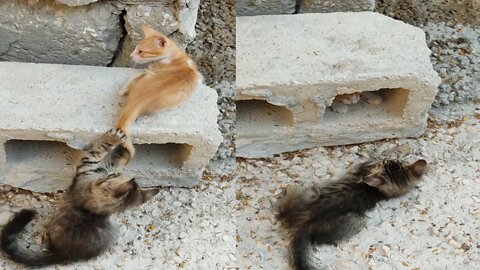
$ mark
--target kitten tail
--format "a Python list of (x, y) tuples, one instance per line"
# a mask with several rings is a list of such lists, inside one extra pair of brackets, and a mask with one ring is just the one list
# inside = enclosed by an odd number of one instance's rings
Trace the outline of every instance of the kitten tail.
[(310, 244), (310, 237), (308, 233), (301, 229), (299, 229), (293, 234), (291, 239), (289, 248), (290, 256), (290, 261), (294, 270), (312, 270), (308, 263), (307, 257)]
[(1, 247), (6, 254), (8, 254), (13, 261), (24, 264), (28, 266), (41, 267), (51, 265), (59, 262), (59, 261), (54, 254), (48, 251), (44, 251), (39, 248), (37, 251), (28, 249), (20, 246), (17, 240), (19, 234), (32, 219), (36, 215), (34, 210), (23, 209), (6, 225), (2, 231), (1, 238)]

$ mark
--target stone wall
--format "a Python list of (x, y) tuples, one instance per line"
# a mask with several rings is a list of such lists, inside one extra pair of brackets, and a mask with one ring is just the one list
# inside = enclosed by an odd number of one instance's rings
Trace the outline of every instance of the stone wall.
[(76, 64), (108, 66), (133, 66), (128, 57), (136, 43), (141, 37), (141, 24), (147, 24), (172, 37), (185, 47), (195, 38), (195, 27), (200, 0), (166, 0), (158, 1), (136, 0), (117, 0), (113, 1), (101, 0), (13, 0), (0, 2), (0, 61), (13, 61), (47, 63)]
[(307, 13), (345, 12), (352, 11), (373, 11), (375, 4), (375, 0), (237, 0), (237, 16), (246, 16), (263, 15), (282, 14)]

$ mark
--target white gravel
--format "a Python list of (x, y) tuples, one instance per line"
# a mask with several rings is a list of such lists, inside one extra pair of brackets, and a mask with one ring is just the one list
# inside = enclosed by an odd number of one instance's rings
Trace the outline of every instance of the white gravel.
[(380, 203), (378, 207), (368, 214), (367, 227), (348, 241), (341, 242), (338, 247), (318, 246), (312, 256), (317, 263), (330, 269), (477, 269), (480, 264), (480, 173), (480, 109), (470, 103), (434, 111), (428, 132), (418, 139), (398, 139), (350, 146), (322, 147), (279, 156), (264, 160), (240, 160), (236, 172), (239, 203), (235, 214), (239, 244), (236, 252), (242, 269), (287, 269), (286, 238), (274, 216), (276, 202), (284, 187), (293, 182), (304, 186), (330, 181), (345, 173), (350, 165), (375, 156), (401, 157), (410, 161), (424, 157), (430, 164), (429, 171), (423, 183), (415, 190), (403, 197)]

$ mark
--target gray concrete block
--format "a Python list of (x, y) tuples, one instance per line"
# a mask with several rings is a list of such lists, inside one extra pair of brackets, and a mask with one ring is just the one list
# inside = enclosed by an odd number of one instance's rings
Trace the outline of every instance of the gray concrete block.
[[(0, 183), (7, 184), (37, 191), (52, 191), (66, 188), (71, 180), (78, 151), (86, 145), (94, 138), (112, 127), (119, 111), (122, 98), (118, 94), (119, 89), (130, 77), (140, 71), (135, 69), (6, 62), (0, 62), (0, 87), (1, 91), (0, 112)], [(126, 173), (137, 177), (143, 186), (169, 185), (190, 187), (197, 183), (206, 164), (214, 154), (222, 139), (217, 123), (218, 109), (216, 104), (217, 95), (214, 90), (202, 85), (186, 103), (174, 109), (139, 118), (132, 128), (132, 133), (137, 150), (136, 158), (127, 165)]]
[(168, 5), (152, 4), (148, 3), (135, 5), (127, 5), (125, 8), (126, 12), (125, 17), (125, 27), (127, 34), (123, 43), (122, 49), (115, 60), (114, 66), (138, 67), (138, 65), (129, 60), (129, 56), (135, 47), (139, 40), (143, 39), (143, 34), (141, 28), (143, 24), (148, 24), (153, 28), (174, 39), (184, 48), (193, 41), (196, 35), (195, 27), (200, 0), (183, 0), (174, 5)]
[(296, 0), (237, 0), (237, 16), (249, 16), (260, 15), (283, 14), (291, 14), (295, 12), (296, 6)]
[(70, 6), (80, 6), (85, 5), (99, 1), (97, 0), (54, 0), (58, 3), (64, 4)]
[[(237, 22), (236, 82), (237, 116), (236, 138), (237, 156), (246, 157), (264, 157), (278, 153), (325, 145), (353, 144), (387, 138), (418, 136), (425, 131), (427, 113), (435, 97), (440, 80), (433, 69), (429, 58), (430, 52), (425, 42), (425, 35), (421, 29), (376, 13), (360, 12), (356, 13), (336, 13), (238, 17)], [(329, 108), (337, 94), (374, 91), (384, 99), (378, 106), (364, 102), (349, 106), (349, 112), (342, 114), (335, 113)]]
[(0, 60), (28, 62), (72, 64), (97, 65), (105, 66), (111, 62), (122, 34), (120, 23), (119, 10), (113, 5), (107, 2), (94, 3), (87, 6), (71, 7), (51, 1), (31, 1), (14, 0), (10, 1), (0, 1)]
[(375, 7), (375, 0), (300, 0), (299, 5), (299, 13), (317, 13), (340, 12), (346, 12), (373, 11)]

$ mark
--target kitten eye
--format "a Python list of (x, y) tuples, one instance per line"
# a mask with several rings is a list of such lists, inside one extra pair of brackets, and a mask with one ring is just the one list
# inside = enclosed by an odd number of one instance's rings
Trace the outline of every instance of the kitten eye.
[(144, 52), (141, 50), (138, 51), (139, 55), (140, 54)]

